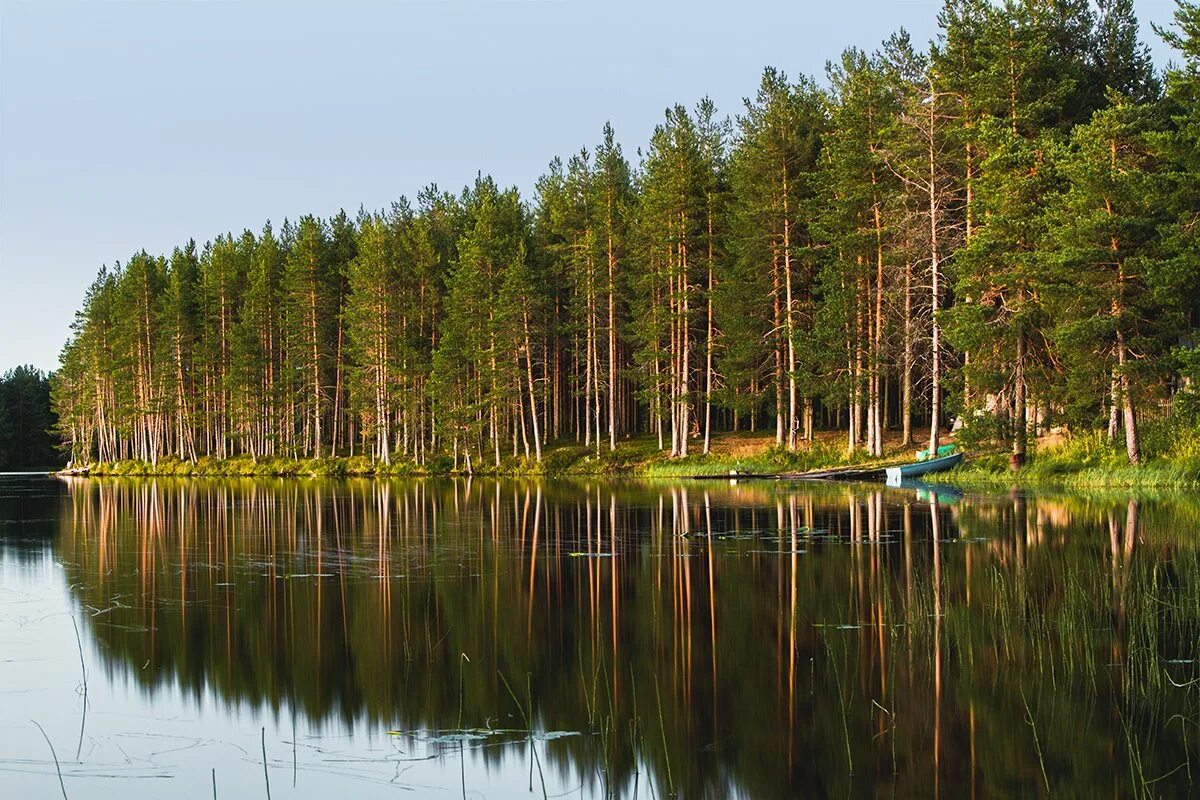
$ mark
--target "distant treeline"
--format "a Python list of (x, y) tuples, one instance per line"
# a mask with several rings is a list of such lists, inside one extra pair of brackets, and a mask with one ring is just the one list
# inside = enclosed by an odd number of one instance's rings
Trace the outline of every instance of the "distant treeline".
[(88, 291), (54, 383), (55, 406), (73, 459), (364, 454), (422, 462), (438, 452), (467, 467), (514, 452), (540, 459), (544, 441), (571, 437), (600, 450), (633, 433), (651, 434), (674, 456), (707, 449), (713, 431), (773, 429), (779, 446), (793, 450), (820, 429), (840, 428), (849, 448), (880, 454), (886, 430), (930, 442), (957, 415), (978, 433), (1005, 439), (1022, 459), (1029, 434), (1055, 423), (1107, 430), (1137, 462), (1139, 413), (1164, 411), (1190, 378), (1186, 334), (1194, 324), (1200, 256), (1200, 4), (1180, 1), (1167, 38), (1180, 64), (1159, 74), (1139, 36), (1131, 0), (948, 0), (936, 40), (921, 51), (902, 30), (871, 53), (849, 48), (819, 82), (766, 69), (757, 92), (732, 121), (708, 102), (670, 108), (632, 165), (607, 125), (597, 146), (551, 162), (529, 200), (483, 176), (455, 195), (431, 186), (383, 211), (298, 220), (181, 246), (167, 257), (141, 252), (99, 275)]
[(63, 461), (54, 432), (57, 420), (51, 407), (50, 394), (50, 378), (32, 366), (21, 366), (0, 375), (0, 471), (6, 471), (59, 466)]

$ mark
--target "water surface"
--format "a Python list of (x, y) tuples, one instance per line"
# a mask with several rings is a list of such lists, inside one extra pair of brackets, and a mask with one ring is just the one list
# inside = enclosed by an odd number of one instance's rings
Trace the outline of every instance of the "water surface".
[(267, 797), (440, 797), (943, 797), (1184, 795), (1200, 775), (1200, 565), (1197, 561), (1200, 496), (978, 494), (843, 484), (413, 480), (382, 481), (57, 479), (0, 477), (0, 781), (6, 797), (61, 797), (58, 770), (69, 797)]

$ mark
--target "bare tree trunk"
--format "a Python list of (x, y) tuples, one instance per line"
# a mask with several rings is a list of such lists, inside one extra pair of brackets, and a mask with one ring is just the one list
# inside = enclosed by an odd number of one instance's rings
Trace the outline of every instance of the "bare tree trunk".
[(601, 374), (599, 352), (600, 343), (599, 326), (599, 318), (596, 308), (596, 294), (593, 293), (591, 313), (593, 332), (593, 345), (592, 349), (593, 365), (592, 369), (594, 404), (594, 428), (595, 432), (594, 441), (596, 453), (600, 453), (602, 432), (601, 415), (602, 400), (601, 391)]
[(586, 309), (584, 362), (584, 403), (583, 412), (584, 434), (584, 447), (592, 447), (592, 403), (594, 348), (594, 333), (592, 307), (590, 266), (589, 273), (584, 291), (585, 295), (584, 301)]
[(773, 259), (773, 299), (774, 325), (772, 335), (774, 342), (775, 387), (776, 415), (776, 446), (782, 446), (785, 440), (784, 428), (785, 424), (783, 399), (784, 391), (784, 370), (783, 347), (779, 339), (779, 331), (783, 329), (784, 324), (782, 320), (779, 267), (777, 252)]
[(1107, 439), (1110, 444), (1115, 442), (1118, 433), (1120, 429), (1121, 410), (1120, 399), (1120, 386), (1118, 374), (1115, 369), (1111, 376), (1110, 383), (1109, 406), (1109, 415), (1107, 429)]
[(1016, 373), (1013, 401), (1013, 466), (1020, 467), (1025, 463), (1027, 443), (1027, 416), (1025, 371), (1026, 343), (1024, 331), (1019, 330), (1017, 334), (1015, 367)]
[(689, 417), (690, 371), (689, 294), (687, 248), (686, 243), (681, 242), (680, 255), (680, 269), (682, 296), (681, 311), (681, 327), (682, 349), (681, 355), (680, 430), (680, 455), (685, 458), (688, 454)]
[(317, 322), (316, 293), (315, 284), (316, 278), (314, 273), (312, 279), (314, 283), (310, 290), (310, 324), (312, 340), (312, 351), (313, 425), (312, 447), (315, 458), (321, 458), (320, 379), (319, 348), (319, 330)]
[[(882, 214), (877, 200), (874, 205), (874, 219), (876, 239), (876, 265), (874, 349), (872, 361), (873, 398), (872, 409), (872, 424), (874, 428), (874, 441), (875, 447), (871, 454), (879, 457), (883, 452), (883, 390), (882, 381), (884, 338), (883, 294), (884, 290), (884, 254), (882, 224)], [(872, 172), (872, 184), (877, 181)]]
[(929, 174), (928, 178), (931, 269), (931, 386), (931, 412), (929, 446), (930, 457), (936, 456), (940, 436), (941, 394), (940, 326), (937, 316), (940, 309), (940, 276), (939, 209), (936, 164), (935, 129), (936, 121), (935, 112), (936, 102), (930, 100), (929, 105), (929, 147), (928, 154)]
[(670, 340), (669, 350), (670, 360), (669, 379), (670, 383), (669, 398), (669, 405), (671, 420), (671, 443), (670, 456), (673, 458), (679, 455), (679, 411), (680, 375), (679, 313), (676, 298), (678, 297), (677, 278), (673, 271), (675, 266), (673, 252), (671, 265), (672, 271), (669, 278)]
[(793, 294), (791, 268), (791, 244), (790, 203), (786, 164), (783, 173), (783, 240), (784, 276), (786, 303), (785, 327), (787, 338), (788, 395), (788, 417), (787, 446), (789, 450), (795, 450), (797, 393)]
[[(855, 448), (865, 440), (865, 433), (863, 423), (863, 386), (864, 358), (862, 342), (863, 322), (863, 313), (860, 302), (856, 299), (856, 308), (854, 328), (853, 353), (853, 381), (852, 410), (853, 422), (852, 426), (855, 433), (854, 444)], [(859, 293), (856, 286), (856, 298)]]
[(705, 396), (704, 436), (703, 453), (708, 455), (711, 446), (712, 404), (713, 377), (714, 323), (713, 292), (714, 288), (713, 266), (714, 252), (714, 231), (712, 198), (711, 193), (708, 200), (707, 285), (706, 300), (707, 308), (706, 335)]
[(331, 454), (337, 454), (339, 442), (339, 437), (343, 432), (341, 428), (341, 416), (343, 412), (342, 396), (343, 392), (343, 354), (344, 322), (343, 315), (339, 310), (337, 337), (337, 348), (335, 360), (335, 381), (333, 405), (333, 416), (331, 424)]
[(1125, 430), (1126, 451), (1128, 459), (1131, 464), (1139, 464), (1141, 459), (1139, 437), (1134, 403), (1127, 371), (1127, 347), (1123, 331), (1117, 330), (1118, 367), (1119, 368), (1121, 400)]
[(611, 190), (609, 196), (609, 217), (607, 251), (608, 263), (608, 404), (609, 442), (610, 451), (615, 450), (617, 425), (616, 418), (616, 399), (618, 382), (617, 369), (616, 297), (616, 259), (612, 232), (613, 220)]
[(913, 344), (912, 295), (912, 264), (910, 259), (906, 259), (905, 270), (904, 315), (903, 369), (901, 395), (902, 445), (907, 446), (912, 443), (912, 390)]

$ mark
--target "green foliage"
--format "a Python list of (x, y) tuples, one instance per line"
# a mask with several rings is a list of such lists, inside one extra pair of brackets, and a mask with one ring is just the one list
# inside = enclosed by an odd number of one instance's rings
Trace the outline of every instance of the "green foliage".
[[(1139, 419), (1194, 411), (1193, 332), (1200, 323), (1200, 224), (1200, 9), (1182, 1), (1166, 38), (1183, 60), (1159, 80), (1139, 39), (1131, 0), (1028, 2), (946, 0), (936, 41), (924, 52), (901, 30), (871, 52), (850, 48), (828, 68), (826, 85), (769, 68), (733, 125), (705, 98), (693, 108), (671, 105), (632, 166), (608, 124), (598, 145), (552, 161), (529, 202), (482, 173), (456, 196), (433, 185), (385, 210), (298, 219), (175, 247), (168, 259), (142, 251), (100, 272), (85, 294), (50, 394), (71, 462), (140, 462), (177, 471), (210, 458), (225, 471), (353, 474), (405, 471), (621, 471), (673, 456), (687, 472), (724, 432), (769, 431), (791, 456), (767, 456), (760, 465), (780, 470), (821, 462), (820, 428), (846, 430), (845, 450), (881, 454), (901, 430), (909, 442), (919, 424), (938, 437), (960, 411), (970, 422), (963, 439), (980, 448), (1006, 438), (1017, 453), (1036, 428), (1063, 423), (1078, 434), (1103, 425), (1136, 463)], [(556, 448), (548, 466), (545, 443), (575, 440), (587, 454)]]
[(785, 73), (769, 68), (764, 71), (756, 97), (747, 100), (744, 112), (737, 120), (738, 135), (729, 161), (731, 257), (723, 269), (716, 302), (726, 339), (717, 363), (726, 380), (725, 402), (739, 415), (751, 412), (767, 403), (779, 423), (794, 431), (796, 420), (782, 420), (781, 411), (794, 393), (790, 387), (794, 381), (801, 396), (814, 397), (819, 390), (815, 383), (817, 352), (803, 346), (813, 328), (816, 306), (813, 247), (816, 238), (808, 223), (819, 193), (818, 163), (827, 124), (822, 94), (812, 81), (803, 78), (792, 83)]
[(11, 471), (52, 467), (62, 463), (62, 455), (58, 451), (52, 434), (57, 421), (51, 402), (51, 378), (31, 366), (20, 366), (4, 373), (0, 378), (0, 471)]

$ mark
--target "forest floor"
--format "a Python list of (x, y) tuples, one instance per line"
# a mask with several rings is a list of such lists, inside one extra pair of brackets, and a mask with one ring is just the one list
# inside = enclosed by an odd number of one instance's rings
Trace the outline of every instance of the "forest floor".
[[(613, 452), (602, 442), (600, 450), (572, 441), (547, 444), (540, 463), (522, 454), (502, 453), (499, 467), (492, 458), (473, 464), (473, 474), (501, 476), (552, 476), (679, 477), (738, 473), (773, 474), (905, 460), (923, 446), (920, 442), (904, 445), (898, 432), (886, 435), (884, 456), (871, 459), (862, 448), (849, 455), (844, 431), (818, 432), (811, 444), (802, 442), (795, 452), (776, 446), (772, 433), (724, 433), (714, 436), (709, 453), (704, 455), (702, 439), (689, 442), (690, 456), (672, 459), (654, 437), (642, 436), (621, 440)], [(1007, 450), (998, 446), (974, 445), (967, 448), (968, 458), (958, 469), (928, 477), (930, 481), (968, 487), (1031, 487), (1070, 486), (1080, 488), (1163, 487), (1200, 487), (1200, 451), (1187, 448), (1149, 457), (1143, 465), (1129, 466), (1123, 452), (1089, 433), (1066, 441), (1049, 439), (1033, 444), (1027, 464), (1016, 473), (1009, 468)], [(134, 460), (90, 465), (91, 475), (158, 476), (306, 476), (310, 477), (440, 475), (467, 473), (464, 461), (456, 471), (452, 459), (444, 455), (430, 460), (424, 467), (400, 459), (387, 466), (360, 455), (314, 459), (270, 458), (255, 460), (243, 456), (227, 459), (202, 458), (194, 462), (165, 458), (154, 464)]]

